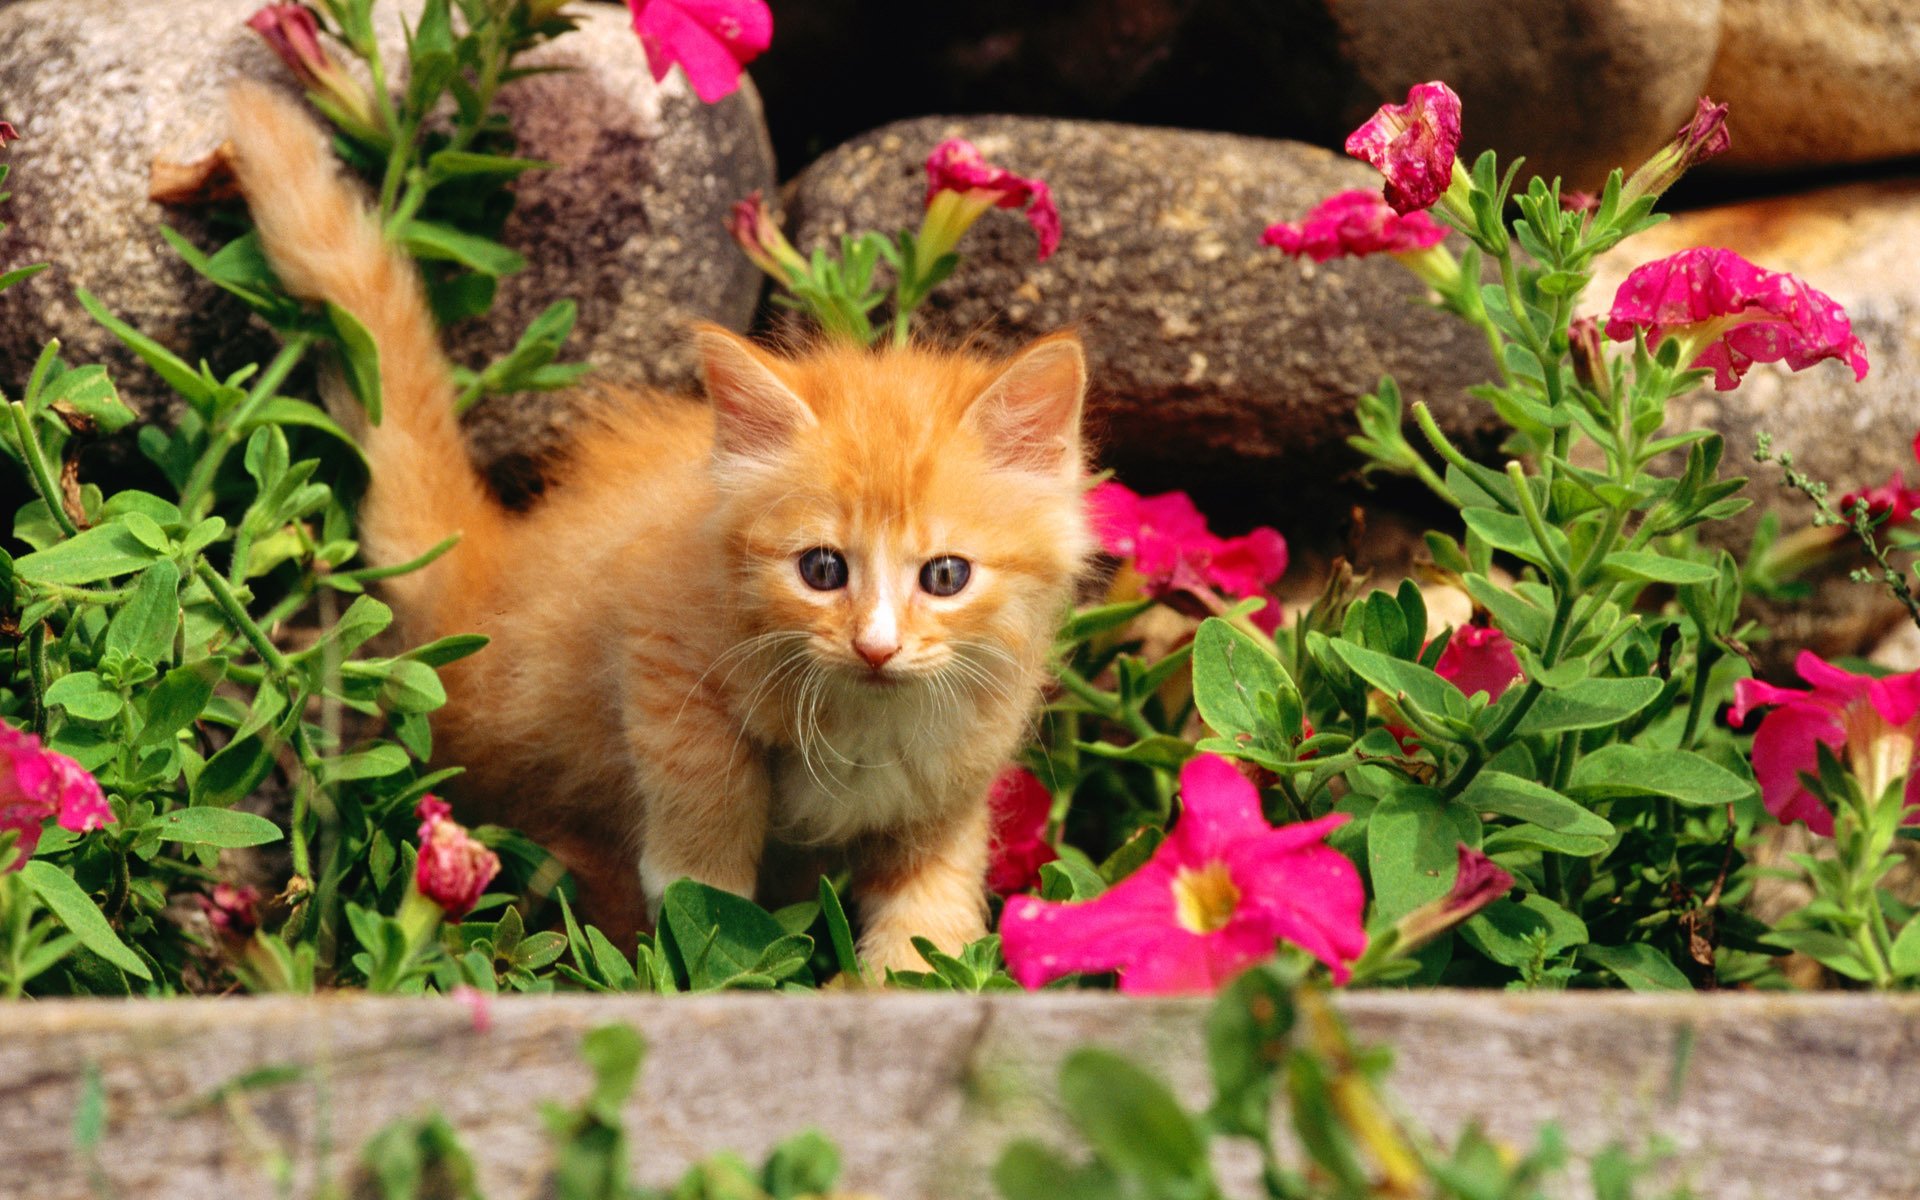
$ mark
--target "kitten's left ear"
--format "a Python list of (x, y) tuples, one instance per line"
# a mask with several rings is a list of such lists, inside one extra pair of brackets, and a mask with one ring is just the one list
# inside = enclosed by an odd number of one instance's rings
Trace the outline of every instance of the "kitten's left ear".
[(1041, 339), (1025, 349), (971, 405), (964, 420), (981, 435), (996, 466), (1055, 477), (1076, 478), (1081, 468), (1080, 420), (1086, 381), (1085, 358), (1077, 336), (1060, 332)]

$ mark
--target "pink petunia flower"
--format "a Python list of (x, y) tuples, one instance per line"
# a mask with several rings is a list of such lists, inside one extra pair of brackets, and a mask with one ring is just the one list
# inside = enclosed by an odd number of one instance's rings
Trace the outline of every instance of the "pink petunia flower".
[(976, 147), (966, 139), (952, 138), (937, 145), (927, 159), (926, 215), (920, 240), (923, 252), (934, 258), (951, 250), (961, 234), (989, 208), (1026, 208), (1026, 217), (1038, 239), (1038, 259), (1043, 262), (1056, 251), (1062, 236), (1060, 217), (1049, 185), (1038, 178), (1024, 177), (987, 163)]
[(1401, 216), (1374, 191), (1352, 190), (1338, 193), (1320, 204), (1297, 223), (1276, 223), (1265, 229), (1261, 242), (1296, 257), (1305, 256), (1322, 263), (1336, 257), (1363, 257), (1379, 253), (1404, 254), (1432, 248), (1444, 239), (1446, 231), (1421, 210)]
[(214, 929), (220, 934), (243, 938), (254, 932), (259, 924), (259, 905), (263, 897), (259, 889), (250, 885), (236, 887), (226, 883), (218, 883), (213, 887), (211, 895), (197, 894), (193, 897)]
[(1403, 214), (1430, 208), (1451, 184), (1461, 135), (1461, 104), (1458, 96), (1442, 82), (1435, 81), (1412, 86), (1406, 104), (1382, 106), (1376, 114), (1346, 139), (1345, 152), (1372, 164), (1385, 175), (1384, 198), (1396, 213)]
[(1150, 861), (1093, 900), (1063, 905), (1025, 896), (1010, 901), (999, 925), (1009, 972), (1028, 989), (1073, 972), (1118, 971), (1121, 991), (1154, 994), (1211, 992), (1250, 964), (1270, 956), (1281, 939), (1300, 946), (1328, 966), (1341, 983), (1367, 943), (1361, 920), (1365, 899), (1357, 870), (1349, 859), (1324, 844), (1325, 833), (1348, 820), (1344, 813), (1275, 829), (1265, 822), (1256, 788), (1224, 758), (1205, 753), (1190, 760), (1181, 772), (1181, 816)]
[(7, 869), (18, 869), (34, 854), (48, 818), (54, 818), (59, 826), (73, 832), (90, 832), (116, 820), (96, 780), (71, 757), (44, 748), (37, 737), (0, 723), (0, 832), (14, 831), (14, 860)]
[(1469, 625), (1454, 630), (1435, 665), (1435, 673), (1452, 683), (1468, 697), (1480, 692), (1486, 692), (1490, 702), (1497, 701), (1514, 681), (1522, 677), (1523, 673), (1510, 641), (1501, 630), (1489, 626)]
[(1040, 867), (1060, 857), (1054, 847), (1044, 840), (1044, 832), (1050, 813), (1053, 798), (1043, 782), (1027, 769), (1010, 765), (996, 779), (989, 794), (992, 834), (987, 885), (996, 895), (1007, 896), (1038, 887)]
[(1920, 736), (1920, 671), (1878, 678), (1854, 674), (1826, 663), (1808, 650), (1796, 658), (1796, 669), (1812, 690), (1778, 687), (1755, 679), (1736, 682), (1730, 719), (1742, 726), (1753, 709), (1773, 705), (1756, 728), (1751, 759), (1764, 806), (1783, 824), (1802, 820), (1815, 833), (1832, 836), (1834, 816), (1801, 782), (1798, 776), (1817, 772), (1816, 745), (1825, 744), (1845, 760), (1871, 803), (1896, 781), (1905, 778), (1906, 824), (1920, 824), (1920, 776), (1910, 772), (1916, 736)]
[(1920, 507), (1920, 489), (1909, 488), (1905, 485), (1903, 472), (1895, 470), (1885, 484), (1845, 494), (1838, 505), (1839, 512), (1846, 513), (1860, 500), (1866, 503), (1869, 516), (1876, 521), (1884, 521), (1889, 524), (1899, 524), (1908, 521)]
[(449, 920), (458, 920), (470, 911), (502, 866), (496, 854), (474, 839), (466, 828), (452, 819), (449, 804), (429, 794), (421, 799), (415, 812), (422, 820), (415, 880), (419, 892), (441, 907)]
[(772, 14), (765, 0), (628, 0), (635, 29), (641, 40), (654, 80), (662, 81), (675, 64), (681, 67), (698, 99), (710, 105), (737, 91), (744, 66), (765, 51), (772, 41)]
[(1829, 297), (1787, 274), (1768, 271), (1723, 248), (1692, 248), (1633, 269), (1618, 289), (1605, 329), (1609, 339), (1627, 341), (1643, 330), (1650, 346), (1671, 336), (1682, 338), (1681, 361), (1714, 371), (1716, 390), (1732, 390), (1753, 363), (1783, 361), (1796, 372), (1828, 358), (1846, 362), (1858, 381), (1866, 376), (1869, 363), (1844, 311)]
[[(1144, 497), (1111, 479), (1088, 492), (1088, 520), (1106, 552), (1133, 561), (1134, 567), (1145, 579), (1148, 594), (1163, 595), (1178, 591), (1205, 594), (1214, 588), (1237, 600), (1260, 595), (1284, 574), (1290, 558), (1284, 537), (1271, 527), (1261, 527), (1236, 538), (1219, 538), (1209, 530), (1205, 519), (1186, 493), (1177, 491)], [(1280, 606), (1269, 597), (1267, 605), (1251, 616), (1256, 624), (1270, 632), (1279, 625)]]

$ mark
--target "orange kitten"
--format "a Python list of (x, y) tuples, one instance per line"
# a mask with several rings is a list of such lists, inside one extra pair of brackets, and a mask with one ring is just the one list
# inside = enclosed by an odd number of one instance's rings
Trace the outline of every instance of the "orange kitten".
[(456, 424), (448, 369), (411, 263), (386, 244), (337, 170), (317, 128), (295, 105), (255, 85), (231, 95), (237, 170), (271, 261), (293, 293), (342, 305), (370, 330), (381, 354), (384, 423), (356, 429), (373, 471), (361, 512), (363, 551), (373, 564), (404, 562), (458, 530), (460, 544), (425, 570), (393, 580), (389, 595), (410, 640), (477, 631), (493, 639), (485, 650), (442, 671), (450, 701), (434, 718), (438, 757), (466, 767), (457, 796), (472, 815), (520, 828), (553, 850), (580, 880), (584, 907), (606, 929), (628, 933), (681, 875), (750, 896), (767, 839), (850, 848), (868, 961), (883, 969), (921, 966), (909, 939), (921, 934), (948, 951), (985, 933), (986, 790), (1034, 716), (1052, 637), (1090, 549), (1081, 500), (1083, 355), (1072, 335), (1045, 337), (1006, 363), (916, 348), (875, 352), (829, 343), (795, 358), (776, 357), (715, 326), (697, 331), (710, 402), (650, 393), (614, 397), (571, 452), (566, 474), (525, 514), (500, 508), (469, 461)]

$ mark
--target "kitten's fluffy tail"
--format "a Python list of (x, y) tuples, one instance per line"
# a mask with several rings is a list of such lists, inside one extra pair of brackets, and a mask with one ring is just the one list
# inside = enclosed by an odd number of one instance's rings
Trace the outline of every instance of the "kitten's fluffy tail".
[[(454, 532), (462, 533), (462, 543), (450, 558), (472, 560), (475, 540), (490, 540), (503, 517), (468, 457), (455, 414), (451, 376), (417, 271), (403, 251), (387, 243), (356, 191), (342, 175), (319, 127), (296, 103), (256, 83), (239, 83), (228, 93), (234, 165), (270, 263), (293, 295), (342, 307), (367, 328), (378, 350), (383, 398), (383, 422), (374, 427), (351, 399), (334, 404), (336, 418), (354, 432), (370, 462), (372, 481), (361, 508), (361, 538), (367, 558), (375, 565), (389, 565), (415, 558)], [(395, 580), (401, 601), (440, 591), (448, 557), (426, 571)]]

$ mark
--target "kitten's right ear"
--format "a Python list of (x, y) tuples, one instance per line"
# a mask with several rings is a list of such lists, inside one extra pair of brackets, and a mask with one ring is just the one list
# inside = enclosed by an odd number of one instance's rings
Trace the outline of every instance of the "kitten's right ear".
[(729, 457), (765, 460), (778, 456), (801, 430), (817, 425), (817, 418), (801, 397), (779, 378), (767, 364), (761, 352), (746, 339), (715, 325), (700, 325), (694, 335), (700, 353), (707, 392), (716, 413), (716, 450)]

